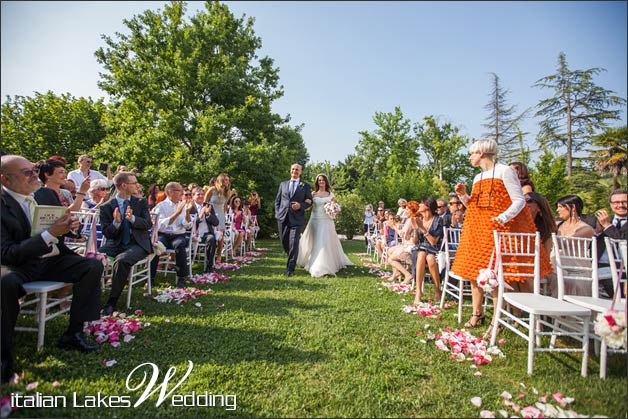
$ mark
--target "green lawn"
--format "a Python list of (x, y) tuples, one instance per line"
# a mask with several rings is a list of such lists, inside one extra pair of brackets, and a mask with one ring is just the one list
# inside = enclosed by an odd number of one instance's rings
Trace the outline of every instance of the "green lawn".
[[(258, 241), (258, 247), (272, 247), (260, 260), (235, 272), (227, 271), (228, 283), (197, 286), (213, 292), (182, 305), (159, 303), (143, 296), (138, 287), (133, 292), (133, 309), (143, 309), (141, 320), (152, 324), (134, 334), (135, 339), (116, 348), (106, 345), (99, 351), (86, 355), (57, 349), (55, 344), (68, 319), (60, 317), (48, 323), (44, 351), (35, 353), (35, 333), (17, 332), (17, 365), (25, 373), (18, 384), (4, 387), (1, 394), (16, 393), (66, 396), (67, 408), (19, 408), (11, 417), (479, 417), (481, 409), (505, 409), (500, 402), (502, 392), (507, 390), (522, 407), (534, 402), (533, 387), (542, 395), (559, 392), (576, 400), (567, 407), (581, 414), (626, 417), (626, 356), (609, 354), (607, 380), (600, 380), (598, 359), (591, 353), (588, 378), (579, 376), (580, 355), (536, 353), (534, 376), (526, 375), (527, 348), (524, 341), (507, 331), (501, 335), (506, 341), (500, 347), (506, 357), (474, 369), (469, 362), (457, 362), (444, 352), (416, 332), (458, 327), (454, 309), (447, 309), (440, 320), (403, 313), (400, 307), (413, 301), (413, 295), (398, 295), (379, 285), (381, 281), (362, 266), (357, 253), (365, 251), (363, 241), (343, 241), (344, 249), (356, 265), (343, 270), (337, 277), (312, 278), (300, 268), (292, 278), (284, 277), (285, 257), (277, 241)], [(79, 405), (100, 393), (111, 401), (113, 396), (134, 405), (142, 392), (127, 389), (125, 382), (133, 369), (148, 361), (159, 366), (158, 386), (171, 366), (177, 369), (169, 385), (169, 390), (181, 379), (191, 360), (194, 369), (172, 394), (195, 396), (216, 395), (236, 395), (237, 409), (229, 410), (231, 398), (213, 400), (218, 407), (174, 407), (171, 394), (157, 407), (159, 391), (136, 407), (74, 408), (73, 392)], [(481, 396), (484, 406), (477, 408), (470, 401), (475, 396)], [(142, 373), (138, 371), (129, 385), (138, 385)], [(168, 283), (160, 273), (156, 289)], [(108, 368), (101, 361), (115, 359), (118, 363)], [(37, 388), (26, 390), (27, 383), (38, 382)], [(472, 330), (481, 335), (485, 327)], [(525, 393), (523, 399), (516, 398), (519, 392)]]

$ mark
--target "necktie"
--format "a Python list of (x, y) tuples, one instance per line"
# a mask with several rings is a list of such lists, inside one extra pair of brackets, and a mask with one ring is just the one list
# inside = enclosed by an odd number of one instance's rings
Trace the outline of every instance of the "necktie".
[(36, 206), (37, 206), (36, 202), (32, 196), (26, 196), (25, 200), (28, 206), (27, 216), (29, 220), (30, 223), (32, 224)]
[(615, 223), (615, 225), (618, 230), (621, 229), (622, 226), (625, 221), (626, 223), (626, 219), (620, 218), (616, 218)]
[(124, 245), (128, 245), (130, 242), (130, 222), (126, 218), (126, 211), (129, 204), (129, 200), (124, 200), (121, 213), (122, 220), (121, 224), (122, 232), (122, 236), (121, 243)]
[(291, 196), (295, 194), (294, 193), (296, 189), (296, 180), (292, 180), (291, 183), (290, 194)]

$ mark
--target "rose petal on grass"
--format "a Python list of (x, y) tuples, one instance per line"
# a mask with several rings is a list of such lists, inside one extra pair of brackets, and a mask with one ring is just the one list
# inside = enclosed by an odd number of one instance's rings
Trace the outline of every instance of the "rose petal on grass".
[(60, 386), (60, 382), (56, 380), (55, 381), (51, 383), (52, 388), (53, 387), (57, 387)]
[(36, 381), (28, 384), (25, 389), (28, 391), (34, 390), (34, 389), (38, 387), (38, 381)]
[(512, 395), (506, 391), (505, 391), (503, 392), (502, 392), (501, 396), (503, 399), (507, 399), (508, 400), (512, 399)]
[(494, 412), (487, 410), (482, 410), (480, 413), (480, 417), (483, 418), (495, 418), (495, 416)]
[(471, 402), (474, 406), (479, 407), (482, 405), (482, 398), (477, 396), (470, 399)]
[(107, 367), (111, 367), (116, 364), (117, 364), (117, 361), (115, 359), (109, 360), (107, 360), (103, 359), (103, 365)]

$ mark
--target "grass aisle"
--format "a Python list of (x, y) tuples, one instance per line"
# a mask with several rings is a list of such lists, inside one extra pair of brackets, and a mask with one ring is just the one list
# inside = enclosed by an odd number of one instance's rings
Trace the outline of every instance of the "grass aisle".
[[(54, 346), (68, 319), (58, 318), (48, 324), (44, 351), (35, 353), (35, 333), (17, 332), (18, 367), (25, 371), (18, 384), (4, 387), (2, 394), (20, 392), (25, 395), (65, 396), (67, 407), (17, 409), (10, 417), (478, 417), (482, 410), (515, 412), (503, 406), (502, 392), (509, 392), (521, 407), (533, 404), (541, 395), (557, 393), (576, 399), (566, 407), (581, 414), (626, 417), (626, 357), (610, 354), (606, 381), (599, 380), (599, 360), (591, 354), (588, 379), (579, 376), (580, 355), (536, 353), (534, 376), (526, 375), (526, 343), (509, 332), (502, 333), (505, 343), (499, 347), (507, 356), (473, 369), (469, 361), (457, 362), (426, 336), (445, 327), (457, 328), (454, 307), (444, 311), (441, 320), (402, 312), (401, 307), (414, 301), (411, 294), (397, 294), (380, 285), (381, 280), (367, 271), (357, 254), (365, 249), (362, 241), (343, 241), (344, 249), (356, 265), (345, 269), (336, 277), (312, 278), (301, 268), (294, 277), (284, 277), (285, 257), (277, 241), (258, 241), (260, 247), (272, 248), (257, 261), (236, 271), (220, 271), (229, 277), (226, 283), (195, 286), (212, 292), (183, 304), (161, 303), (144, 297), (137, 287), (133, 293), (133, 309), (144, 310), (138, 320), (151, 324), (132, 334), (136, 338), (115, 348), (105, 343), (100, 351), (86, 355), (59, 350)], [(111, 407), (112, 397), (134, 404), (142, 392), (127, 390), (125, 382), (132, 369), (148, 361), (159, 366), (159, 385), (169, 367), (178, 368), (168, 388), (182, 378), (190, 360), (194, 369), (173, 394), (237, 395), (237, 409), (229, 410), (216, 399), (217, 407), (173, 407), (171, 395), (157, 408), (158, 392), (136, 407)], [(101, 393), (109, 405), (90, 408), (74, 408), (73, 391), (80, 407)], [(162, 288), (170, 282), (159, 275), (156, 288)], [(471, 398), (482, 397), (482, 407), (473, 406)], [(485, 327), (472, 330), (476, 335), (484, 333)], [(138, 372), (133, 383), (137, 385), (142, 374)], [(103, 361), (118, 361), (107, 367)]]

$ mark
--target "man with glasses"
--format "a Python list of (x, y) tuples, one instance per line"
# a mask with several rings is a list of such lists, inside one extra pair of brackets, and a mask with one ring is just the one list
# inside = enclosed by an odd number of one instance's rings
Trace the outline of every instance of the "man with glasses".
[[(175, 267), (177, 279), (177, 288), (184, 288), (189, 271), (187, 251), (187, 244), (186, 231), (191, 228), (191, 221), (190, 212), (195, 202), (191, 199), (182, 199), (184, 196), (184, 190), (181, 184), (174, 182), (169, 182), (165, 187), (167, 198), (155, 206), (154, 212), (159, 213), (158, 230), (158, 236), (159, 240), (166, 248), (175, 250)], [(156, 256), (151, 263), (151, 277), (155, 279), (159, 260)]]
[(628, 237), (628, 191), (625, 189), (616, 189), (610, 194), (609, 201), (613, 217), (604, 208), (594, 212), (597, 219), (596, 234), (598, 257), (598, 271), (601, 297), (612, 298), (614, 293), (612, 281), (610, 278), (610, 269), (608, 257), (605, 244), (604, 237), (626, 240)]
[(437, 215), (441, 218), (443, 226), (450, 226), (451, 224), (451, 214), (448, 208), (448, 204), (446, 200), (441, 198), (437, 198), (439, 199), (436, 199), (437, 207)]
[(108, 300), (102, 309), (102, 316), (110, 316), (116, 309), (118, 300), (128, 281), (128, 276), (133, 266), (139, 261), (147, 257), (152, 251), (152, 247), (149, 229), (153, 226), (148, 208), (148, 202), (144, 199), (134, 196), (137, 190), (138, 184), (136, 177), (131, 172), (119, 172), (113, 179), (117, 192), (116, 197), (100, 207), (100, 218), (103, 234), (106, 239), (105, 244), (98, 250), (114, 258), (112, 272), (112, 284)]
[[(0, 323), (1, 347), (1, 382), (6, 383), (13, 378), (13, 335), (20, 307), (19, 300), (26, 294), (23, 284), (27, 282), (40, 281), (60, 281), (73, 284), (73, 293), (68, 326), (58, 345), (64, 349), (72, 349), (88, 352), (99, 349), (99, 345), (88, 342), (83, 332), (84, 322), (100, 319), (99, 308), (101, 293), (100, 281), (104, 266), (100, 261), (79, 256), (66, 247), (63, 242), (63, 235), (79, 227), (78, 217), (67, 214), (57, 220), (46, 230), (31, 237), (32, 218), (37, 204), (32, 194), (40, 187), (37, 168), (24, 157), (13, 155), (3, 155), (0, 164), (0, 178), (2, 185), (0, 210), (1, 216), (1, 258), (3, 266), (0, 291), (1, 301)], [(53, 248), (53, 244), (57, 250), (56, 254), (45, 257)], [(8, 268), (6, 274), (4, 267)]]
[(451, 215), (450, 220), (450, 224), (445, 226), (448, 227), (461, 228), (464, 222), (465, 207), (455, 193), (454, 196), (449, 198), (448, 207), (449, 205), (449, 211)]
[[(93, 161), (92, 157), (87, 155), (81, 155), (78, 159), (79, 168), (68, 173), (67, 178), (73, 181), (78, 189), (85, 179), (89, 176), (91, 181), (98, 179), (102, 179), (106, 181), (109, 188), (113, 185), (111, 170), (109, 166), (107, 166), (107, 177), (103, 176), (100, 172), (91, 169)], [(89, 199), (89, 196), (84, 197)]]
[(209, 273), (213, 272), (214, 257), (217, 249), (217, 240), (214, 228), (220, 224), (212, 205), (204, 202), (205, 191), (201, 187), (196, 187), (193, 191), (192, 197), (194, 202), (194, 205), (189, 213), (197, 215), (194, 221), (196, 225), (196, 231), (199, 243), (205, 244), (205, 271)]

